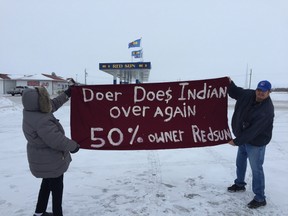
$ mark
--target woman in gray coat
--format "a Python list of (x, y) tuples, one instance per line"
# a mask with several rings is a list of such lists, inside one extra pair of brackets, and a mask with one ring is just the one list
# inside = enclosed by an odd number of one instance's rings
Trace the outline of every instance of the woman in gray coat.
[[(59, 122), (54, 116), (53, 113), (61, 107), (64, 103), (68, 101), (71, 94), (71, 90), (70, 88), (55, 98), (51, 100), (45, 87), (37, 87), (34, 89), (28, 89), (24, 91), (22, 96), (23, 112), (23, 132), (27, 140), (27, 153), (30, 170), (33, 175), (38, 178), (42, 178), (42, 181), (38, 197), (38, 200), (34, 216), (62, 216), (63, 177), (64, 172), (66, 172), (72, 159), (70, 153), (76, 153), (79, 149), (79, 145), (74, 141), (66, 137), (63, 128)], [(47, 213), (46, 210), (49, 198), (50, 192), (52, 192), (52, 207), (53, 213)]]

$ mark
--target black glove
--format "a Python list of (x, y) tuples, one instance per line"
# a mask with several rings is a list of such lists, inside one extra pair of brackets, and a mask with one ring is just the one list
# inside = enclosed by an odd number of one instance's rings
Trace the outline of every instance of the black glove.
[(67, 78), (68, 84), (68, 89), (64, 91), (67, 96), (70, 97), (71, 97), (71, 87), (75, 86), (76, 83), (73, 78), (69, 78), (68, 80)]
[(71, 151), (69, 152), (73, 154), (79, 151), (80, 147), (80, 145), (78, 143), (76, 147), (73, 151)]
[(73, 78), (69, 78), (68, 80), (67, 78), (68, 86), (72, 86), (76, 85), (76, 83)]
[(69, 86), (68, 89), (67, 88), (64, 92), (70, 99), (71, 95), (71, 86)]

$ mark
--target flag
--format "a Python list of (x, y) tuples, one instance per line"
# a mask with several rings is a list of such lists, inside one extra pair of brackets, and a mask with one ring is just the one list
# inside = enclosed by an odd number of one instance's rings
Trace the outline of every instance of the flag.
[(128, 48), (135, 47), (140, 47), (141, 39), (138, 39), (134, 41), (129, 43), (128, 46)]
[(142, 58), (143, 53), (142, 50), (141, 48), (141, 50), (133, 51), (132, 52), (132, 56), (135, 58)]

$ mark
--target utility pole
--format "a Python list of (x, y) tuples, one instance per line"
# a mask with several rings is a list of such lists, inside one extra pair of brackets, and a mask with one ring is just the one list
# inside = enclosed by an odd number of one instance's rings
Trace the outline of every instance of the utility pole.
[(252, 69), (250, 69), (249, 80), (249, 90), (251, 88), (251, 84), (252, 74)]
[(245, 81), (245, 88), (248, 88), (248, 75), (249, 71), (248, 66), (248, 62), (246, 68)]
[(84, 73), (85, 81), (85, 86), (87, 84), (86, 79), (88, 74), (86, 70), (86, 67), (84, 71), (85, 75)]

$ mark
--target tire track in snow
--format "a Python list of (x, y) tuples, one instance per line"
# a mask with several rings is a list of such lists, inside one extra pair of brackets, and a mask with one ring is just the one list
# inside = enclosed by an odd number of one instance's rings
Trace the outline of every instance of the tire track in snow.
[(161, 187), (163, 183), (162, 180), (161, 164), (160, 163), (158, 152), (156, 151), (150, 150), (152, 151), (147, 151), (147, 159), (150, 167), (148, 171), (148, 180), (147, 191), (149, 198), (150, 203), (148, 204), (147, 204), (151, 209), (153, 213), (153, 215), (157, 215), (159, 210), (159, 208), (161, 205), (161, 198), (165, 198), (165, 194), (161, 191)]

